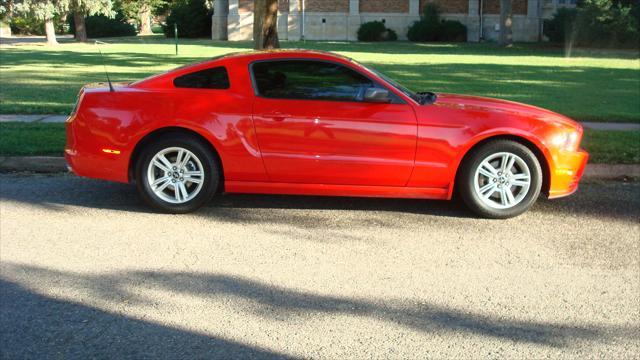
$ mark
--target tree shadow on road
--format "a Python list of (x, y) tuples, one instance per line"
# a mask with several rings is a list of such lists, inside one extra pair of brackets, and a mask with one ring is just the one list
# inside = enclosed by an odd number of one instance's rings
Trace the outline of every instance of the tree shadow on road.
[[(80, 293), (87, 302), (112, 306), (125, 302), (130, 306), (145, 306), (162, 300), (145, 297), (139, 294), (164, 292), (176, 296), (195, 296), (206, 299), (213, 307), (217, 303), (234, 303), (235, 310), (251, 315), (286, 321), (293, 319), (340, 315), (371, 319), (425, 333), (454, 334), (508, 340), (518, 343), (528, 343), (554, 348), (568, 347), (579, 341), (605, 342), (615, 338), (636, 337), (638, 328), (613, 328), (513, 319), (469, 312), (434, 304), (400, 300), (351, 298), (316, 294), (263, 283), (252, 279), (221, 274), (155, 271), (127, 271), (90, 275), (4, 262), (3, 267), (1, 289), (6, 294), (2, 306), (3, 349), (9, 355), (17, 355), (29, 350), (22, 347), (26, 336), (32, 343), (33, 351), (45, 351), (39, 347), (56, 346), (57, 351), (80, 351), (85, 344), (93, 351), (106, 351), (114, 354), (158, 349), (154, 351), (164, 357), (177, 349), (172, 346), (188, 349), (199, 357), (198, 351), (214, 355), (245, 355), (270, 357), (277, 354), (218, 339), (182, 332), (108, 313), (81, 305), (50, 299), (33, 293), (18, 284), (31, 281), (46, 284), (48, 289), (61, 293)], [(59, 339), (62, 333), (68, 338)]]
[(97, 309), (77, 303), (52, 298), (38, 294), (16, 283), (0, 279), (0, 291), (2, 298), (0, 305), (0, 358), (5, 359), (31, 358), (35, 359), (64, 358), (79, 359), (88, 358), (150, 359), (223, 358), (255, 358), (259, 359), (280, 358), (294, 358), (286, 355), (224, 339), (169, 327)]

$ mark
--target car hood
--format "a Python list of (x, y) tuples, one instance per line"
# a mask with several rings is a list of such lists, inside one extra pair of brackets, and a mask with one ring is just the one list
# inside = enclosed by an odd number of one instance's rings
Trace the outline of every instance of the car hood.
[(522, 116), (548, 122), (561, 123), (559, 124), (577, 128), (581, 127), (577, 122), (567, 117), (549, 110), (530, 105), (506, 100), (482, 97), (453, 94), (437, 93), (437, 100), (433, 105), (466, 110), (480, 111), (490, 113), (500, 113), (510, 115)]

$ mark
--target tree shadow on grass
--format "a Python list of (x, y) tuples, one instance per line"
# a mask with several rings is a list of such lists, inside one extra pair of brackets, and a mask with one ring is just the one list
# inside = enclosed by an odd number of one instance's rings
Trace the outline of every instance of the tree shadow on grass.
[[(582, 120), (627, 120), (640, 121), (640, 102), (635, 101), (640, 95), (640, 82), (637, 69), (629, 69), (592, 66), (551, 66), (481, 63), (456, 63), (453, 59), (451, 63), (428, 63), (394, 64), (372, 61), (366, 62), (412, 89), (489, 96), (524, 102), (548, 108)], [(17, 48), (2, 52), (2, 68), (4, 73), (1, 111), (7, 112), (26, 107), (25, 101), (32, 99), (33, 104), (28, 104), (29, 111), (35, 111), (41, 106), (45, 110), (54, 107), (58, 111), (70, 111), (79, 88), (88, 82), (105, 81), (102, 56), (97, 52), (62, 50), (37, 50)], [(158, 53), (150, 54), (114, 50), (104, 52), (104, 58), (113, 81), (135, 81), (158, 72), (158, 68), (167, 69), (204, 60), (209, 56), (176, 56), (170, 53)], [(212, 48), (211, 57), (225, 53), (244, 50), (244, 44), (222, 43), (229, 48)], [(443, 44), (428, 48), (436, 54), (441, 50), (446, 53), (451, 45)], [(18, 71), (12, 68), (19, 65), (33, 66), (36, 70), (27, 69)], [(344, 43), (345, 51), (356, 49), (361, 45)], [(37, 67), (56, 67), (57, 72), (47, 71)], [(453, 45), (468, 50), (474, 47)], [(39, 106), (37, 100), (50, 105)], [(385, 52), (383, 43), (380, 51)], [(59, 101), (59, 106), (51, 105)]]
[[(440, 54), (453, 55), (479, 55), (516, 56), (540, 56), (562, 58), (566, 57), (565, 47), (553, 44), (527, 43), (516, 43), (510, 47), (506, 48), (494, 43), (442, 42), (413, 42), (405, 41), (383, 42), (320, 41), (313, 40), (301, 41), (289, 41), (285, 40), (280, 42), (283, 49), (305, 49), (336, 52), (389, 54), (426, 55), (436, 55)], [(217, 48), (224, 48), (233, 51), (247, 51), (253, 49), (253, 41), (220, 41), (201, 38), (203, 39), (179, 39), (179, 45), (193, 45)], [(603, 49), (589, 49), (573, 48), (572, 56), (582, 56), (596, 58), (634, 59), (639, 57), (638, 50)], [(159, 36), (152, 37), (124, 37), (99, 39), (105, 43), (117, 45), (134, 44), (147, 44), (151, 45), (162, 44), (173, 46), (175, 42), (173, 38), (166, 38)]]
[(74, 67), (93, 66), (102, 66), (104, 60), (107, 66), (122, 67), (128, 67), (159, 66), (176, 64), (177, 65), (206, 60), (206, 57), (177, 57), (171, 54), (150, 54), (131, 52), (104, 52), (101, 56), (97, 49), (95, 52), (86, 52), (63, 50), (59, 51), (51, 50), (11, 49), (13, 50), (2, 53), (2, 67), (7, 68), (11, 66), (66, 66), (70, 69)]
[[(161, 349), (177, 345), (167, 337), (176, 332), (162, 327), (144, 324), (83, 307), (32, 295), (18, 284), (16, 278), (44, 283), (48, 287), (59, 292), (82, 293), (88, 301), (112, 306), (125, 300), (132, 306), (152, 304), (160, 300), (139, 294), (163, 292), (177, 296), (196, 296), (207, 300), (214, 307), (216, 302), (233, 303), (237, 311), (271, 319), (312, 318), (336, 315), (344, 315), (377, 320), (425, 333), (456, 334), (471, 335), (558, 348), (568, 347), (579, 341), (605, 342), (615, 338), (636, 337), (638, 329), (632, 327), (606, 328), (524, 320), (513, 320), (459, 310), (439, 305), (400, 300), (381, 300), (322, 295), (267, 284), (246, 278), (221, 274), (205, 274), (158, 271), (126, 271), (94, 275), (88, 275), (4, 262), (2, 274), (5, 279), (2, 285), (9, 294), (2, 306), (2, 332), (13, 338), (2, 340), (14, 351), (21, 351), (21, 331), (36, 341), (36, 346), (51, 343), (40, 336), (61, 338), (61, 333), (72, 338), (64, 340), (78, 346), (87, 343), (90, 347), (103, 345), (105, 350), (126, 353), (129, 344), (134, 345), (133, 351), (146, 350), (157, 346)], [(258, 350), (216, 339), (197, 337), (191, 334), (177, 333), (177, 337), (205, 351), (217, 350), (209, 347), (213, 341), (223, 352), (226, 346), (231, 352), (267, 354)], [(128, 340), (118, 345), (118, 334), (127, 334)], [(91, 324), (83, 324), (84, 319), (90, 319)], [(117, 347), (111, 348), (112, 341)], [(164, 352), (156, 350), (157, 355)], [(97, 320), (100, 325), (92, 324)]]
[[(509, 99), (540, 106), (583, 120), (628, 121), (640, 121), (640, 102), (635, 101), (640, 95), (640, 82), (637, 69), (614, 68), (593, 66), (552, 66), (476, 63), (457, 63), (453, 58), (451, 63), (431, 63), (389, 64), (384, 62), (368, 61), (367, 63), (414, 90), (469, 94)], [(44, 108), (40, 112), (52, 107), (57, 111), (70, 110), (78, 90), (84, 83), (106, 81), (99, 53), (47, 50), (13, 49), (2, 53), (3, 85), (7, 90), (3, 92), (2, 111), (6, 112), (25, 107), (24, 100), (35, 99), (29, 108)], [(166, 69), (205, 60), (206, 56), (199, 57), (195, 56), (177, 57), (171, 54), (150, 54), (115, 51), (104, 56), (113, 81), (135, 81), (158, 72), (158, 68)], [(38, 66), (53, 66), (64, 73), (41, 70), (25, 70), (24, 74), (10, 68), (17, 65)], [(53, 104), (59, 102), (61, 106), (47, 105), (39, 106), (38, 102)], [(211, 57), (225, 52), (218, 50), (212, 51)]]
[(436, 64), (389, 64), (372, 62), (368, 64), (414, 90), (464, 94), (506, 99), (543, 107), (573, 117), (578, 120), (617, 121), (640, 121), (640, 102), (635, 100), (640, 98), (640, 81), (638, 69), (629, 69), (574, 66), (568, 67), (491, 64), (464, 64), (458, 63)]

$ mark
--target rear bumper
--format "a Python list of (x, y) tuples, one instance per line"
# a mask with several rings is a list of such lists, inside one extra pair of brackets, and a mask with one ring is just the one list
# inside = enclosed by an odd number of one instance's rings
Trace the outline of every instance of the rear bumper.
[(577, 191), (579, 183), (584, 173), (587, 163), (589, 157), (588, 153), (582, 150), (572, 152), (560, 152), (554, 156), (554, 165), (550, 170), (550, 182), (549, 197), (550, 199), (562, 197), (570, 195)]
[(106, 151), (114, 148), (113, 142), (108, 141), (108, 139), (95, 132), (80, 118), (73, 116), (66, 121), (66, 135), (65, 158), (69, 170), (79, 176), (126, 183), (128, 180), (128, 166), (129, 152), (123, 150), (117, 154), (111, 153)]

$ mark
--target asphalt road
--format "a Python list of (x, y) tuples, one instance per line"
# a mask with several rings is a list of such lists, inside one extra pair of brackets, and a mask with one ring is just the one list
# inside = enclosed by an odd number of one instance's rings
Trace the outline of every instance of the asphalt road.
[(572, 198), (540, 202), (528, 214), (506, 221), (477, 220), (453, 203), (429, 201), (271, 196), (224, 196), (198, 213), (180, 216), (155, 214), (139, 203), (132, 187), (66, 176), (0, 175), (0, 358), (246, 358), (250, 357), (329, 358), (545, 358), (638, 358), (640, 350), (640, 183), (588, 183)]

